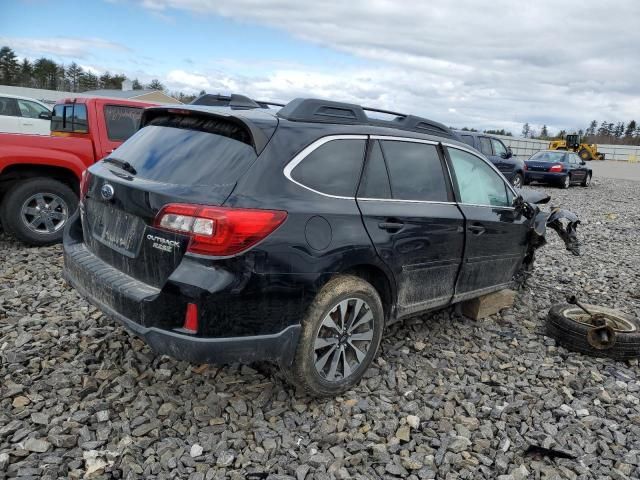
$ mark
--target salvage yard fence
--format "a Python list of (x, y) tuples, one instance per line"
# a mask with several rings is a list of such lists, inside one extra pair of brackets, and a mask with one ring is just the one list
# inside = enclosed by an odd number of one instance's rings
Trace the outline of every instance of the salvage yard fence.
[[(514, 156), (524, 159), (528, 158), (536, 152), (548, 149), (549, 141), (525, 138), (521, 138), (508, 136), (493, 135), (503, 140), (504, 144), (512, 149)], [(605, 154), (605, 159), (609, 160), (613, 160), (631, 162), (635, 163), (640, 161), (640, 146), (618, 145), (612, 145), (598, 144), (598, 151)]]

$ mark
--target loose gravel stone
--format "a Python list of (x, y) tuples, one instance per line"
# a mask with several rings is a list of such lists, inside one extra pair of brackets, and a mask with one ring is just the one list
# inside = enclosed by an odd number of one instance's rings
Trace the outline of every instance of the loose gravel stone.
[[(184, 479), (257, 478), (309, 480), (338, 478), (369, 479), (561, 479), (640, 478), (640, 388), (638, 361), (621, 362), (569, 352), (544, 335), (544, 320), (551, 305), (574, 293), (586, 302), (605, 305), (640, 316), (640, 183), (595, 179), (591, 188), (561, 189), (534, 187), (552, 194), (552, 204), (573, 210), (582, 219), (578, 231), (583, 244), (583, 257), (571, 257), (553, 231), (548, 234), (548, 244), (537, 252), (535, 270), (513, 307), (482, 321), (467, 320), (452, 308), (392, 324), (383, 338), (381, 354), (360, 384), (340, 397), (314, 400), (292, 390), (276, 371), (265, 366), (198, 366), (154, 354), (145, 344), (81, 299), (61, 278), (61, 247), (28, 248), (0, 234), (0, 478)], [(524, 453), (531, 445), (571, 454), (571, 459)]]

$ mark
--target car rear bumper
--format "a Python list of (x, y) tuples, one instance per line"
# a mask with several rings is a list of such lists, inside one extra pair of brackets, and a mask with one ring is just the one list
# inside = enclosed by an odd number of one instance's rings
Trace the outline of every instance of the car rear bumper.
[(545, 183), (561, 183), (566, 176), (568, 172), (543, 172), (527, 171), (525, 174), (525, 180), (529, 182), (533, 181)]
[[(157, 353), (196, 363), (222, 364), (235, 362), (246, 363), (257, 361), (270, 361), (289, 366), (294, 357), (301, 329), (300, 323), (283, 325), (276, 331), (255, 335), (228, 335), (233, 329), (226, 330), (227, 335), (206, 336), (179, 332), (187, 303), (192, 302), (202, 305), (199, 325), (204, 326), (203, 312), (211, 311), (218, 297), (209, 291), (206, 296), (198, 287), (192, 286), (191, 290), (197, 291), (193, 299), (150, 286), (123, 273), (94, 255), (80, 239), (74, 238), (70, 231), (78, 228), (79, 220), (74, 216), (64, 234), (64, 279), (88, 301), (108, 316), (117, 320), (133, 333), (141, 338)], [(242, 295), (237, 295), (232, 302), (229, 295), (223, 295), (224, 303), (219, 309), (223, 315), (241, 310), (246, 311), (252, 308), (250, 300), (245, 301)], [(234, 316), (227, 321), (241, 324), (245, 319)], [(254, 319), (249, 318), (249, 329), (256, 326)], [(168, 319), (176, 320), (171, 326), (167, 324)], [(175, 286), (169, 286), (168, 290), (176, 290)], [(294, 305), (302, 305), (300, 298)], [(261, 316), (264, 328), (265, 317)]]

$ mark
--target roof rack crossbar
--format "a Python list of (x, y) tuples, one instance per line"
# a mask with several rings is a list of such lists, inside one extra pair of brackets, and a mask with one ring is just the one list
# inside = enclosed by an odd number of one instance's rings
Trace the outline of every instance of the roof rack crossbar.
[[(357, 125), (367, 125), (396, 128), (421, 133), (443, 135), (452, 137), (454, 136), (450, 129), (441, 123), (413, 115), (400, 113), (388, 110), (361, 106), (354, 104), (309, 98), (297, 98), (285, 105), (276, 115), (291, 121), (327, 123), (337, 123)], [(369, 117), (365, 112), (375, 112), (395, 116), (394, 120), (386, 120)]]

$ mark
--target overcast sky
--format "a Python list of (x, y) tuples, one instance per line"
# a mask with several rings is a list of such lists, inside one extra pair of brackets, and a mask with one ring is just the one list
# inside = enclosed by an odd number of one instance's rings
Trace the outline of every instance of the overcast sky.
[(318, 96), (422, 115), (456, 127), (505, 128), (519, 135), (523, 122), (571, 130), (586, 127), (591, 119), (618, 121), (640, 120), (640, 0), (487, 1), (461, 0), (452, 1), (350, 0), (323, 1), (283, 0), (165, 0), (82, 2), (31, 0), (3, 5), (0, 20), (0, 45), (9, 45), (22, 57), (33, 58), (44, 55), (66, 63), (74, 61), (97, 72), (121, 72), (145, 82), (157, 77), (171, 90), (243, 93), (258, 99), (287, 101), (297, 96)]

